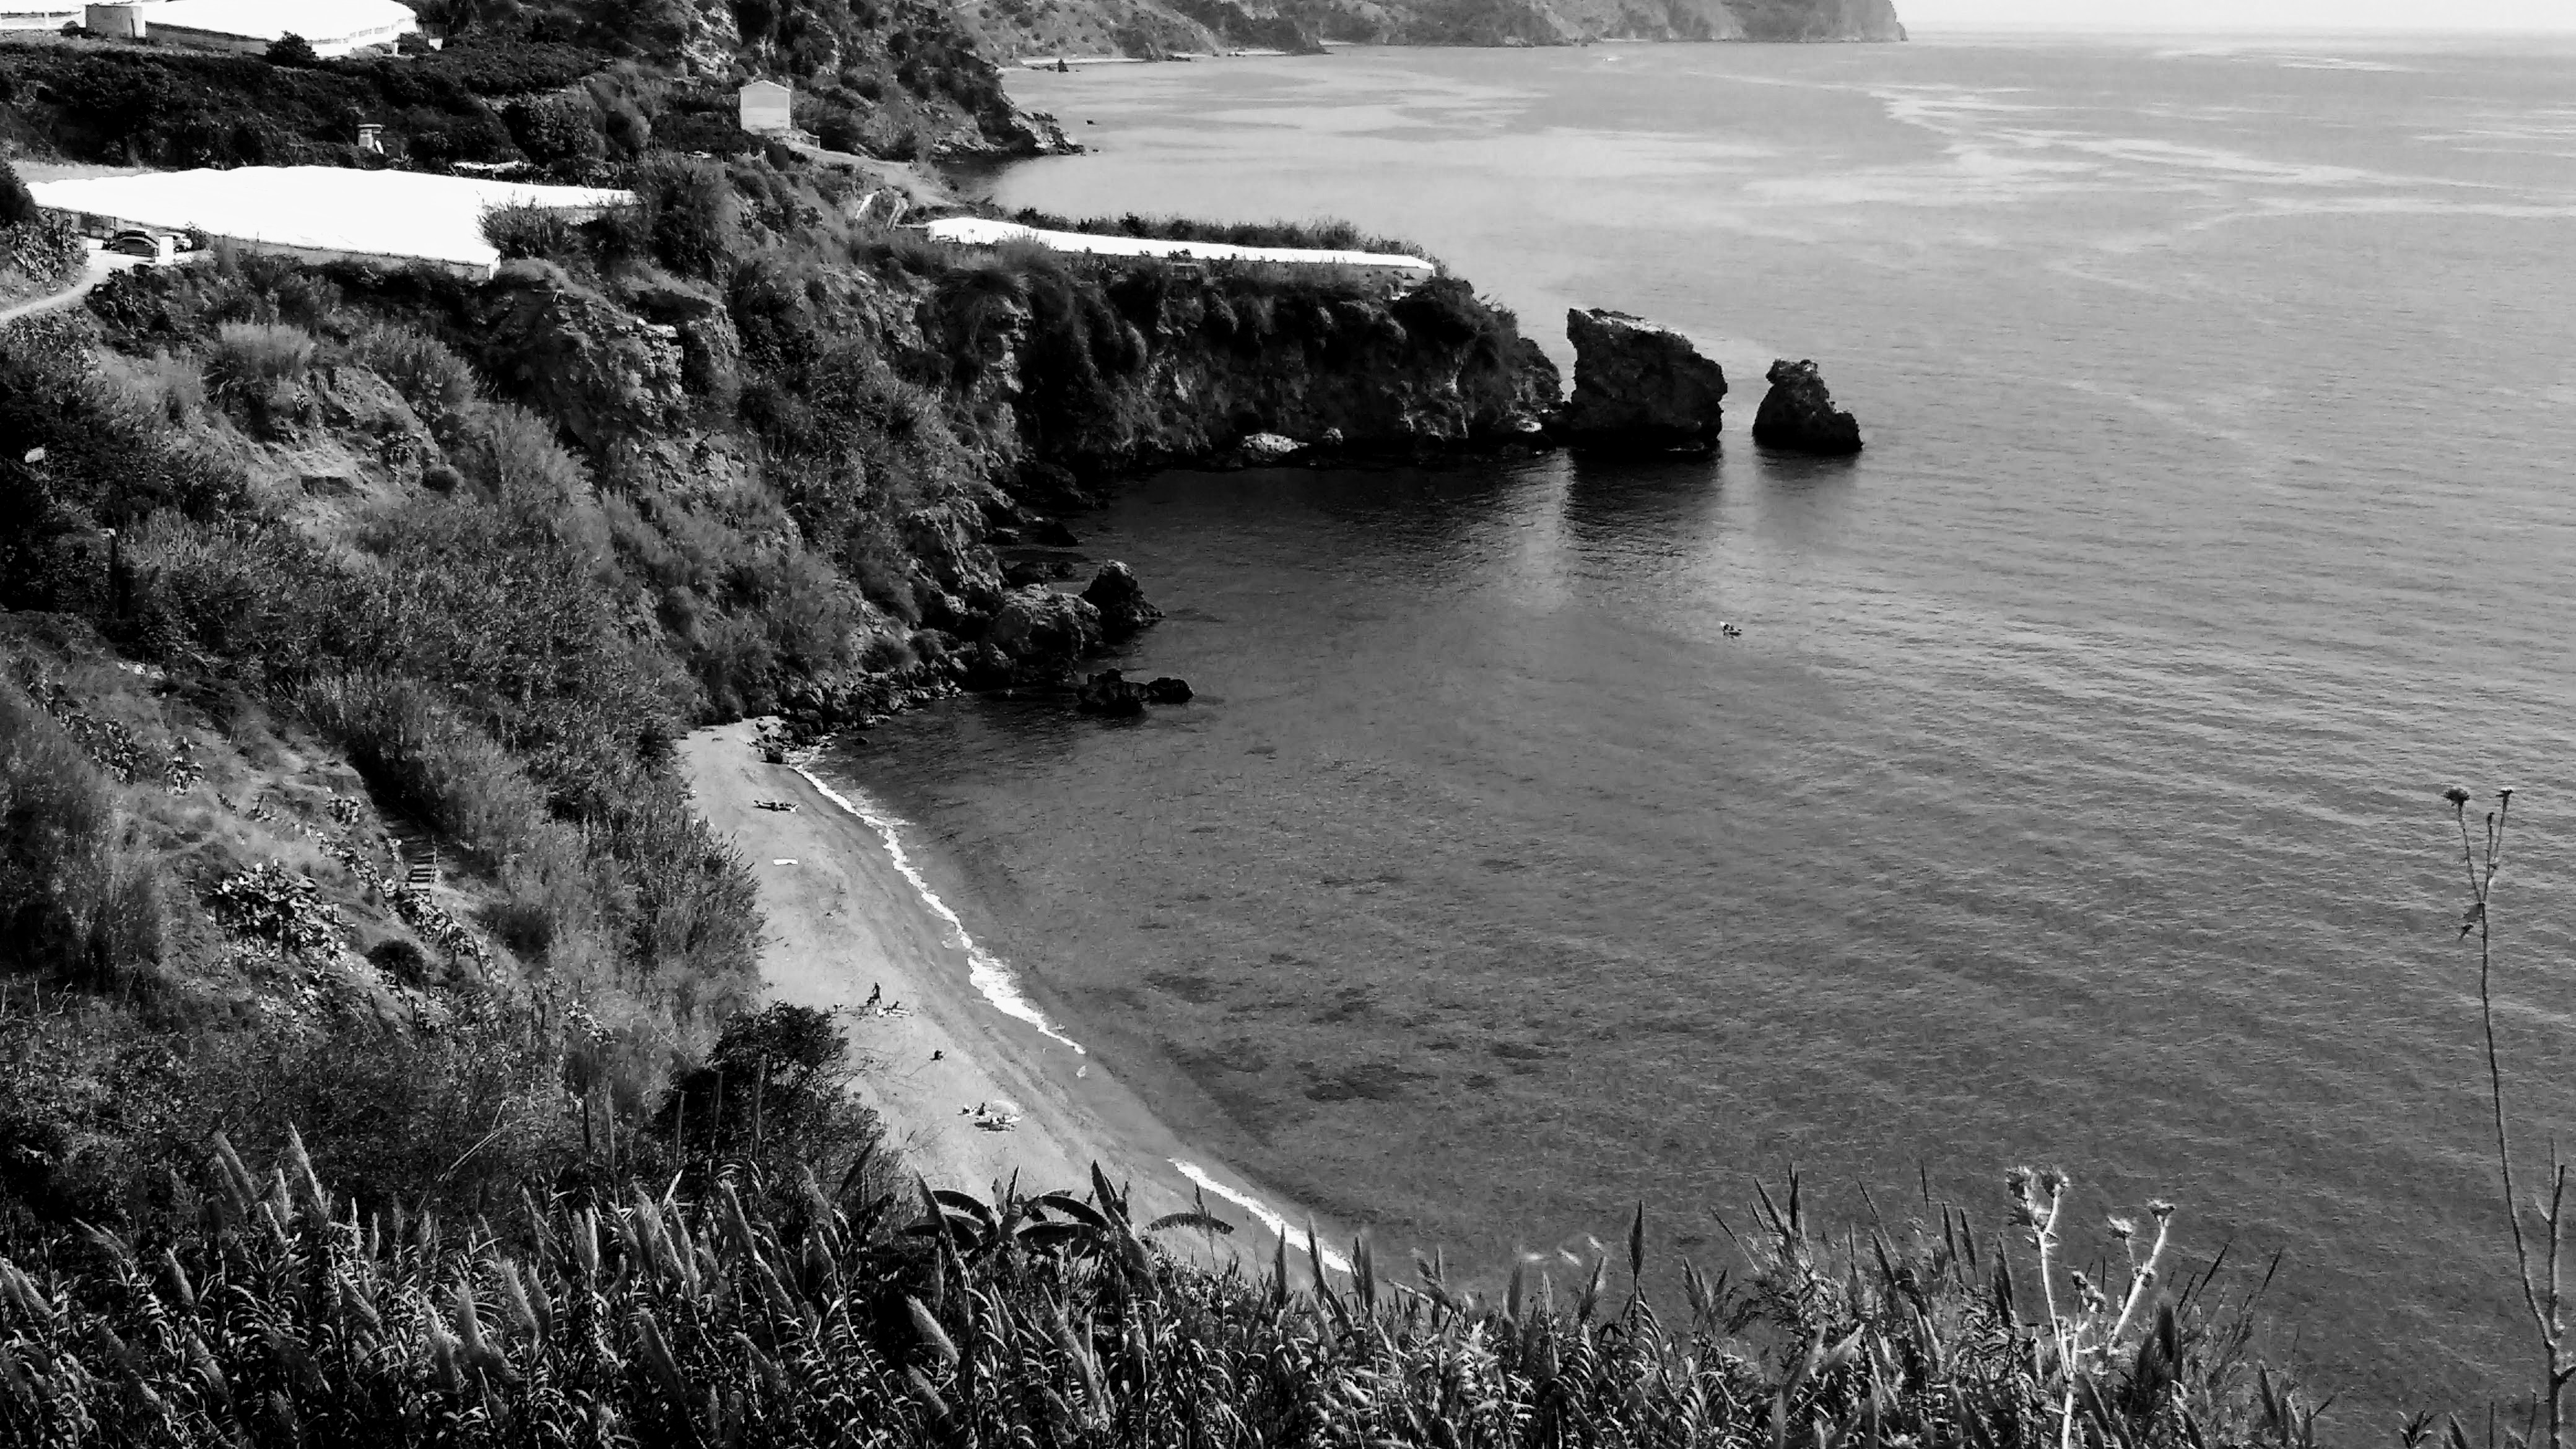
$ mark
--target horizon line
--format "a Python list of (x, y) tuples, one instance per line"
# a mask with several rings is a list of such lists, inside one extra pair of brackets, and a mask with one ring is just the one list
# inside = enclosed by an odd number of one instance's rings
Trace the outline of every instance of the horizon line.
[(1899, 17), (1911, 37), (1929, 34), (1981, 34), (2001, 32), (2174, 37), (2343, 37), (2498, 38), (2531, 37), (2576, 38), (2576, 18), (2554, 25), (2426, 26), (2399, 24), (2274, 22), (2239, 25), (2205, 23), (2165, 27), (2128, 21), (2118, 23), (2039, 19), (1911, 20)]

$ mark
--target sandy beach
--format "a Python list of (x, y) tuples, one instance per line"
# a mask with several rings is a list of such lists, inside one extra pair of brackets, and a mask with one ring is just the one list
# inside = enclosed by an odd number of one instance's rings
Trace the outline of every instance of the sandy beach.
[[(695, 732), (680, 747), (701, 810), (716, 830), (737, 842), (756, 873), (768, 929), (762, 952), (762, 973), (772, 999), (843, 1013), (863, 1093), (912, 1167), (933, 1185), (988, 1197), (1016, 1175), (1021, 1190), (1086, 1189), (1093, 1163), (1130, 1189), (1139, 1221), (1191, 1207), (1196, 1186), (1183, 1163), (1206, 1177), (1208, 1206), (1238, 1230), (1221, 1244), (1266, 1263), (1275, 1240), (1262, 1216), (1285, 1218), (1300, 1243), (1307, 1215), (1184, 1144), (1107, 1066), (1056, 1034), (1003, 1011), (977, 982), (960, 926), (944, 919), (902, 871), (878, 829), (830, 797), (796, 766), (766, 763), (757, 748), (755, 721)], [(1173, 1233), (1165, 1246), (1187, 1252), (1203, 1241), (1198, 1235)], [(792, 812), (759, 808), (762, 800), (792, 804)]]

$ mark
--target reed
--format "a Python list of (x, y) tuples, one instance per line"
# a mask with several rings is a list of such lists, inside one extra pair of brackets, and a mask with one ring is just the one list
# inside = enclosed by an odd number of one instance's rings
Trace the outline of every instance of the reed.
[(1442, 1449), (1591, 1445), (1855, 1448), (2312, 1444), (2314, 1412), (2245, 1357), (2241, 1307), (2218, 1302), (2205, 1275), (2150, 1301), (2151, 1249), (2119, 1303), (2076, 1295), (2057, 1318), (2029, 1318), (2002, 1240), (1979, 1240), (1963, 1210), (1926, 1201), (1924, 1221), (1821, 1239), (1807, 1223), (1797, 1184), (1762, 1197), (1736, 1273), (1681, 1272), (1685, 1303), (1650, 1302), (1643, 1211), (1635, 1218), (1618, 1280), (1596, 1259), (1570, 1311), (1544, 1277), (1495, 1301), (1451, 1282), (1439, 1259), (1418, 1259), (1407, 1283), (1354, 1244), (1352, 1275), (1328, 1273), (1310, 1235), (1301, 1269), (1282, 1240), (1263, 1269), (1192, 1267), (1159, 1247), (1161, 1233), (1214, 1230), (1198, 1211), (1138, 1227), (1125, 1197), (1095, 1170), (1088, 1192), (831, 1194), (808, 1171), (798, 1185), (754, 1182), (736, 1167), (690, 1195), (632, 1184), (606, 1208), (528, 1197), (500, 1220), (361, 1212), (325, 1187), (292, 1136), (277, 1164), (257, 1173), (218, 1138), (200, 1219), (147, 1246), (101, 1230), (0, 1273), (0, 1446), (290, 1444), (1077, 1446), (1430, 1445)]

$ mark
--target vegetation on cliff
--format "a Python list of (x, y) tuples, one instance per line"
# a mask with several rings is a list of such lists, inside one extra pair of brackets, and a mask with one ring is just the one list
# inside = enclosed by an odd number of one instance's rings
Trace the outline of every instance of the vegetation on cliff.
[[(1554, 384), (1507, 317), (1452, 280), (1402, 299), (1338, 273), (1093, 265), (1023, 248), (960, 251), (882, 227), (853, 174), (780, 149), (706, 160), (650, 146), (632, 161), (598, 158), (638, 201), (578, 227), (532, 212), (497, 212), (486, 228), (510, 259), (493, 282), (230, 253), (111, 278), (83, 306), (0, 337), (0, 666), (10, 825), (0, 836), (0, 904), (19, 914), (0, 1010), (0, 1242), (42, 1254), (76, 1223), (160, 1232), (207, 1188), (217, 1130), (257, 1155), (283, 1151), (291, 1123), (322, 1170), (371, 1202), (479, 1209), (525, 1188), (595, 1198), (705, 1120), (691, 1093), (737, 1094), (702, 1077), (750, 999), (759, 924), (745, 864), (699, 821), (669, 763), (673, 735), (695, 723), (770, 712), (821, 729), (969, 684), (1055, 685), (1103, 630), (1036, 627), (1060, 595), (1015, 587), (1070, 566), (1062, 510), (1127, 468), (1219, 453), (1253, 430), (1289, 428), (1405, 454), (1499, 437)], [(996, 551), (1044, 547), (1043, 569)]]

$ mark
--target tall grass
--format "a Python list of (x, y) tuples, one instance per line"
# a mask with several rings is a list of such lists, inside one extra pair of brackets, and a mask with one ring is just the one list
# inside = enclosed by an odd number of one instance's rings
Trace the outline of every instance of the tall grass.
[(1527, 1274), (1491, 1298), (1454, 1285), (1437, 1257), (1398, 1271), (1356, 1243), (1348, 1276), (1323, 1272), (1315, 1246), (1252, 1245), (1259, 1268), (1191, 1266), (1159, 1240), (1222, 1226), (1198, 1212), (1141, 1224), (1096, 1170), (1088, 1193), (870, 1193), (859, 1179), (832, 1189), (809, 1173), (774, 1195), (736, 1171), (695, 1193), (633, 1186), (605, 1207), (527, 1196), (510, 1213), (455, 1222), (335, 1196), (291, 1137), (278, 1164), (258, 1173), (218, 1139), (199, 1218), (150, 1251), (105, 1231), (47, 1261), (0, 1268), (0, 1443), (1014, 1446), (1652, 1446), (2299, 1446), (2313, 1443), (2313, 1413), (2246, 1355), (2241, 1316), (2199, 1279), (2138, 1313), (2130, 1333), (2084, 1359), (2064, 1356), (1998, 1247), (1979, 1249), (1961, 1212), (1830, 1243), (1766, 1196), (1737, 1272), (1685, 1271), (1682, 1301), (1657, 1304), (1646, 1295), (1642, 1214), (1623, 1255), (1596, 1259), (1564, 1286)]

